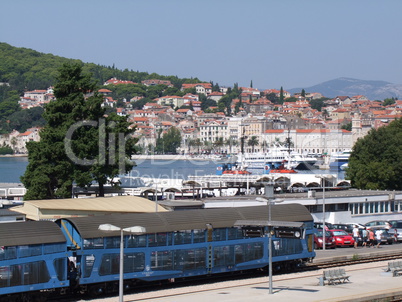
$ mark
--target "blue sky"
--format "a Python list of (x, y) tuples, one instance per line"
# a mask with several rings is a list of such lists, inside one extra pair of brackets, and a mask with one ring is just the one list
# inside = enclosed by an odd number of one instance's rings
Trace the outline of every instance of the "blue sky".
[(228, 0), (205, 0), (201, 1), (183, 0), (116, 0), (112, 1), (96, 0), (39, 0), (35, 1), (1, 0), (0, 40), (13, 46), (29, 48), (42, 52), (108, 66), (114, 65), (118, 68), (182, 77), (196, 77), (204, 81), (212, 81), (222, 86), (232, 86), (234, 82), (242, 86), (249, 86), (252, 80), (254, 89), (282, 88), (286, 89), (307, 87), (340, 77), (348, 77), (365, 80), (381, 80), (402, 85), (402, 17), (402, 0), (339, 0), (335, 1), (315, 0), (255, 0), (250, 1)]

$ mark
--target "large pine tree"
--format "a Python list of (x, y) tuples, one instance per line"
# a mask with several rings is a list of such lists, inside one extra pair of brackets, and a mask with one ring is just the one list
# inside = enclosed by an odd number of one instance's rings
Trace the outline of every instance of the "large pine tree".
[(56, 100), (51, 102), (47, 105), (43, 116), (47, 123), (40, 133), (40, 141), (27, 143), (29, 162), (25, 174), (20, 178), (28, 190), (23, 199), (27, 200), (40, 199), (67, 198), (72, 196), (73, 183), (83, 187), (90, 186), (94, 181), (99, 184), (100, 196), (104, 195), (103, 187), (111, 179), (121, 173), (128, 173), (135, 163), (125, 160), (134, 154), (136, 140), (129, 135), (136, 129), (130, 129), (126, 118), (112, 114), (105, 117), (105, 110), (101, 106), (103, 97), (97, 93), (97, 86), (89, 74), (83, 74), (81, 64), (64, 64), (60, 69), (54, 89)]

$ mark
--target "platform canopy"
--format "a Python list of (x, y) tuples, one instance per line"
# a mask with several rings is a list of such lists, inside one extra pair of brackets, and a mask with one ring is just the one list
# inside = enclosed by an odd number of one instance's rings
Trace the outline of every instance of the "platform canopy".
[[(142, 197), (132, 196), (114, 196), (112, 197), (82, 198), (60, 199), (25, 201), (23, 205), (11, 208), (10, 210), (25, 214), (27, 219), (34, 220), (55, 220), (60, 218), (88, 216), (98, 216), (113, 213), (144, 213), (155, 212), (156, 208), (155, 202)], [(158, 212), (163, 212), (168, 211), (163, 207), (157, 204)]]

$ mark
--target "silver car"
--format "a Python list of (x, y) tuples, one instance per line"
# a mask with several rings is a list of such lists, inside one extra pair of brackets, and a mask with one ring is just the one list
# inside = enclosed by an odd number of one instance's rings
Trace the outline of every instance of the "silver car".
[(398, 242), (402, 242), (402, 221), (391, 221), (392, 225), (388, 232), (392, 235), (394, 236), (394, 242), (395, 240), (395, 232), (397, 235), (396, 237)]

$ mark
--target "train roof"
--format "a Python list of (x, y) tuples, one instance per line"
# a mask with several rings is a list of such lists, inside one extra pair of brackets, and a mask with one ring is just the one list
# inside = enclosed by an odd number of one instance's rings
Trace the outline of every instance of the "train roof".
[[(170, 232), (175, 231), (197, 229), (205, 229), (206, 224), (210, 224), (215, 228), (232, 227), (237, 220), (268, 220), (268, 206), (258, 206), (234, 208), (204, 209), (191, 210), (155, 213), (138, 213), (116, 214), (101, 216), (66, 218), (61, 219), (71, 222), (83, 238), (110, 237), (117, 236), (120, 232), (107, 232), (98, 230), (99, 225), (104, 224), (111, 224), (123, 228), (128, 228), (134, 226), (138, 226), (145, 227), (147, 233)], [(298, 204), (288, 204), (286, 205), (273, 205), (271, 219), (275, 221), (302, 222), (313, 221), (313, 218), (305, 206)]]
[(37, 244), (60, 243), (66, 242), (66, 239), (58, 225), (53, 222), (49, 221), (25, 221), (27, 222), (22, 222), (0, 223), (0, 246), (11, 246), (26, 245)]

